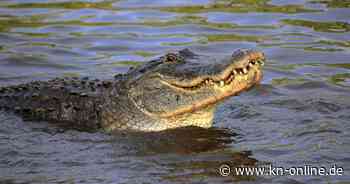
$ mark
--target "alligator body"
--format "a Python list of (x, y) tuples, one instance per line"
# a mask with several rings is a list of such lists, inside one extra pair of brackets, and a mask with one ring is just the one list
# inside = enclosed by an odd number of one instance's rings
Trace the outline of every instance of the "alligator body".
[(224, 99), (244, 91), (258, 83), (262, 77), (261, 67), (265, 59), (263, 53), (250, 50), (240, 50), (235, 52), (230, 56), (219, 58), (212, 58), (208, 56), (198, 55), (186, 49), (175, 53), (171, 53), (130, 70), (127, 74), (118, 75), (113, 79), (103, 81), (84, 78), (58, 78), (48, 81), (35, 81), (30, 83), (0, 88), (0, 108), (13, 111), (17, 113), (27, 120), (41, 120), (65, 124), (80, 129), (97, 129), (102, 128), (107, 131), (116, 130), (159, 131), (173, 128), (189, 126), (211, 127), (216, 105)]

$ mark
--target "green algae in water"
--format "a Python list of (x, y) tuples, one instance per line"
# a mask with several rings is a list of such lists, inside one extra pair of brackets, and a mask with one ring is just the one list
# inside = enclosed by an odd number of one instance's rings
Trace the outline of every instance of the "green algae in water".
[[(65, 25), (65, 26), (69, 25), (76, 26), (97, 26), (95, 27), (102, 26), (110, 26), (115, 24), (111, 22), (86, 22), (79, 20), (60, 21), (50, 22), (45, 22), (36, 18), (32, 17), (28, 18), (16, 18), (4, 19), (0, 19), (0, 32), (10, 32), (11, 29), (20, 27), (25, 28), (35, 28), (44, 27), (52, 25)], [(29, 36), (51, 36), (43, 34), (41, 35), (34, 33), (33, 33)], [(27, 33), (27, 34), (31, 34), (31, 33)]]
[(146, 20), (141, 23), (123, 23), (126, 24), (131, 24), (148, 26), (165, 27), (182, 25), (189, 24), (194, 24), (215, 29), (234, 29), (238, 28), (253, 29), (276, 29), (276, 26), (264, 25), (239, 25), (232, 23), (223, 23), (209, 22), (206, 18), (195, 15), (188, 15), (184, 16), (179, 16), (174, 19), (175, 20), (164, 21)]
[(341, 73), (333, 75), (328, 78), (328, 81), (333, 84), (338, 85), (345, 87), (346, 86), (350, 87), (350, 73)]
[(134, 52), (133, 53), (133, 54), (144, 57), (151, 57), (157, 55), (158, 53), (151, 52), (141, 51), (136, 51)]
[(162, 45), (167, 46), (189, 46), (194, 44), (196, 42), (168, 42), (166, 43), (162, 43)]
[(193, 39), (193, 41), (183, 42), (172, 42), (164, 43), (161, 45), (172, 46), (186, 46), (196, 44), (207, 44), (211, 42), (229, 42), (227, 41), (234, 42), (252, 42), (256, 43), (261, 42), (267, 39), (269, 39), (269, 37), (265, 36), (242, 35), (234, 34), (202, 34), (198, 35), (177, 35), (180, 36), (185, 37), (189, 37)]
[(329, 48), (313, 47), (306, 47), (302, 48), (306, 51), (310, 51), (321, 52), (335, 52), (344, 51), (344, 49), (338, 48)]
[(350, 8), (350, 1), (348, 0), (312, 0), (314, 1), (310, 1), (310, 3), (314, 3), (314, 4), (318, 3), (325, 4), (327, 7), (332, 8)]
[(338, 84), (342, 82), (346, 82), (345, 81), (350, 79), (350, 73), (338, 73), (340, 74), (336, 74), (329, 77), (329, 81), (334, 84)]
[(38, 42), (34, 42), (29, 45), (38, 46), (43, 46), (52, 48), (56, 47), (56, 44), (52, 43)]
[(281, 22), (288, 25), (298, 26), (310, 28), (316, 31), (323, 32), (346, 32), (350, 31), (350, 24), (349, 24), (345, 22), (321, 22), (305, 20), (295, 19), (285, 19), (281, 21)]
[(29, 37), (38, 38), (49, 38), (50, 36), (54, 36), (54, 34), (50, 33), (40, 33), (24, 32), (16, 32), (18, 33)]
[(113, 65), (118, 66), (137, 66), (143, 64), (143, 62), (135, 61), (120, 61), (113, 63)]
[(10, 8), (19, 9), (24, 8), (28, 9), (33, 8), (44, 8), (63, 9), (81, 9), (85, 8), (96, 9), (112, 9), (112, 2), (99, 2), (95, 3), (91, 2), (74, 1), (72, 2), (66, 2), (46, 3), (25, 3), (8, 5), (5, 7)]
[(285, 77), (283, 78), (278, 78), (272, 79), (272, 85), (275, 86), (284, 86), (289, 85), (302, 84), (308, 81), (306, 79), (299, 77), (301, 78), (295, 78), (293, 79)]
[(81, 76), (80, 73), (74, 72), (64, 72), (63, 75), (63, 77), (80, 77)]
[(210, 35), (202, 35), (206, 37), (209, 42), (214, 42), (231, 41), (239, 41), (256, 42), (260, 42), (264, 40), (264, 37), (260, 36), (246, 35), (228, 34), (214, 34)]
[(287, 48), (298, 49), (302, 49), (306, 51), (317, 52), (339, 52), (349, 50), (350, 45), (350, 41), (327, 40), (318, 40), (320, 41), (310, 42), (288, 42), (268, 43), (263, 43), (259, 44), (259, 46), (273, 48), (271, 47)]
[(317, 43), (328, 45), (336, 45), (342, 47), (350, 47), (350, 41), (344, 41), (328, 40), (321, 40)]
[(269, 1), (271, 0), (228, 0), (230, 1), (224, 0), (218, 0), (211, 4), (207, 5), (182, 6), (178, 7), (165, 7), (160, 9), (164, 11), (183, 13), (195, 13), (218, 12), (231, 12), (240, 13), (257, 12), (280, 13), (301, 13), (314, 12), (318, 12), (321, 10), (309, 9), (301, 5), (283, 5), (279, 6), (270, 4)]
[(44, 24), (37, 21), (38, 20), (28, 19), (24, 19), (13, 18), (9, 19), (0, 19), (0, 32), (9, 32), (12, 28), (19, 27), (31, 27), (35, 28), (36, 27), (40, 27), (44, 25)]
[(326, 66), (339, 68), (350, 69), (350, 63), (339, 63), (335, 64), (326, 64)]
[(105, 67), (118, 67), (133, 66), (133, 67), (138, 66), (143, 64), (143, 62), (135, 61), (116, 61), (118, 62), (106, 63), (102, 63), (97, 65), (100, 66), (104, 68)]

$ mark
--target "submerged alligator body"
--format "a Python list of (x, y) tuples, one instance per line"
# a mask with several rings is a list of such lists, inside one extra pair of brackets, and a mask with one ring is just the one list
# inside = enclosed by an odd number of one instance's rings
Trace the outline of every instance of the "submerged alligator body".
[(35, 81), (30, 83), (0, 88), (0, 108), (14, 111), (27, 120), (41, 120), (65, 124), (80, 129), (97, 129), (102, 128), (107, 131), (116, 130), (159, 131), (173, 128), (189, 126), (211, 127), (216, 105), (224, 99), (237, 94), (250, 88), (259, 82), (262, 77), (261, 67), (264, 63), (265, 58), (262, 52), (247, 50), (238, 50), (228, 57), (216, 58), (196, 54), (187, 49), (175, 53), (171, 53), (132, 69), (127, 74), (117, 75), (114, 79), (101, 81), (97, 79), (93, 80), (86, 78), (58, 78), (48, 81)]

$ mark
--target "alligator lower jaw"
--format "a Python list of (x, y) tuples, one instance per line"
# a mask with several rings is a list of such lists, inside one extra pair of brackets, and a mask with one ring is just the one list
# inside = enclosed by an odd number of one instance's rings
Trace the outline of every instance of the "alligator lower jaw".
[[(218, 94), (203, 100), (199, 102), (194, 103), (185, 107), (180, 108), (170, 112), (159, 114), (156, 116), (163, 118), (168, 118), (187, 113), (191, 113), (214, 105), (220, 102), (226, 98), (231, 96), (238, 95), (240, 92), (245, 91), (252, 87), (256, 84), (260, 82), (262, 78), (262, 71), (258, 68), (253, 68), (247, 73), (241, 74), (243, 75), (233, 76), (229, 75), (225, 80), (221, 80), (218, 82), (213, 81), (205, 82), (206, 86), (210, 85), (218, 91)], [(184, 88), (164, 82), (168, 85), (178, 90), (185, 91), (185, 92), (194, 93), (198, 87), (193, 88), (187, 88), (189, 87)], [(250, 74), (250, 80), (248, 78)]]

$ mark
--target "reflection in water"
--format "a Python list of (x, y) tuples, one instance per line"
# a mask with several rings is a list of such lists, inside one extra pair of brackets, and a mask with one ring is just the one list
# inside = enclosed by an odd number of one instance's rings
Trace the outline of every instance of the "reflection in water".
[(186, 154), (206, 152), (213, 151), (221, 150), (230, 147), (230, 144), (234, 143), (234, 139), (235, 133), (229, 130), (225, 129), (220, 129), (214, 128), (206, 129), (195, 127), (187, 127), (185, 128), (181, 128), (159, 132), (144, 133), (128, 132), (114, 132), (113, 135), (116, 139), (117, 145), (121, 142), (131, 145), (137, 149), (140, 154), (169, 153)]
[[(151, 133), (127, 132), (115, 132), (110, 135), (102, 133), (87, 133), (56, 126), (45, 122), (23, 122), (20, 118), (1, 112), (0, 117), (3, 128), (1, 132), (4, 137), (0, 136), (0, 152), (2, 156), (0, 160), (0, 167), (4, 176), (0, 178), (0, 182), (11, 182), (15, 183), (22, 182), (64, 182), (74, 181), (125, 182), (138, 176), (145, 180), (153, 183), (158, 180), (162, 181), (183, 182), (193, 179), (193, 181), (205, 177), (211, 178), (212, 181), (249, 180), (256, 177), (246, 177), (234, 176), (226, 178), (219, 175), (218, 169), (223, 164), (229, 164), (232, 168), (242, 166), (253, 166), (259, 162), (252, 157), (252, 153), (248, 151), (233, 151), (232, 146), (235, 141), (236, 134), (230, 130), (214, 128), (207, 129), (191, 127)], [(17, 168), (14, 172), (11, 168)], [(11, 176), (16, 177), (13, 181)]]
[[(112, 143), (115, 151), (120, 154), (121, 148), (127, 148), (129, 156), (133, 152), (139, 157), (153, 158), (158, 157), (162, 159), (156, 161), (158, 165), (165, 166), (170, 172), (161, 176), (163, 180), (182, 183), (187, 181), (191, 178), (195, 180), (205, 177), (213, 177), (212, 180), (225, 181), (240, 181), (251, 180), (255, 178), (251, 176), (241, 176), (233, 175), (227, 178), (222, 177), (218, 172), (221, 165), (226, 164), (232, 168), (245, 166), (250, 167), (256, 166), (259, 162), (252, 157), (251, 151), (236, 151), (232, 150), (232, 145), (234, 145), (237, 134), (230, 130), (214, 128), (206, 129), (195, 127), (188, 127), (186, 128), (181, 128), (159, 132), (148, 133), (130, 132), (116, 132), (112, 133), (114, 142)], [(189, 173), (185, 172), (188, 169)]]
[(333, 177), (300, 176), (296, 177), (219, 177), (217, 167), (224, 163), (234, 166), (242, 164), (252, 166), (261, 162), (270, 162), (284, 167), (301, 166), (307, 163), (318, 166), (334, 163), (350, 171), (349, 156), (350, 130), (349, 121), (350, 53), (349, 0), (287, 0), (283, 1), (269, 0), (197, 0), (155, 1), (135, 0), (85, 0), (77, 1), (1, 0), (0, 5), (0, 86), (64, 76), (90, 76), (94, 78), (112, 78), (115, 74), (127, 72), (128, 68), (144, 63), (167, 52), (189, 47), (196, 52), (209, 55), (227, 55), (237, 48), (251, 48), (262, 50), (268, 58), (262, 83), (251, 91), (232, 98), (220, 105), (216, 114), (214, 128), (208, 130), (196, 128), (181, 129), (149, 134), (135, 133), (117, 133), (111, 136), (100, 132), (83, 132), (45, 122), (23, 122), (19, 117), (0, 111), (0, 183), (191, 183), (222, 183), (236, 181), (250, 183), (342, 183), (350, 181), (349, 176)]

